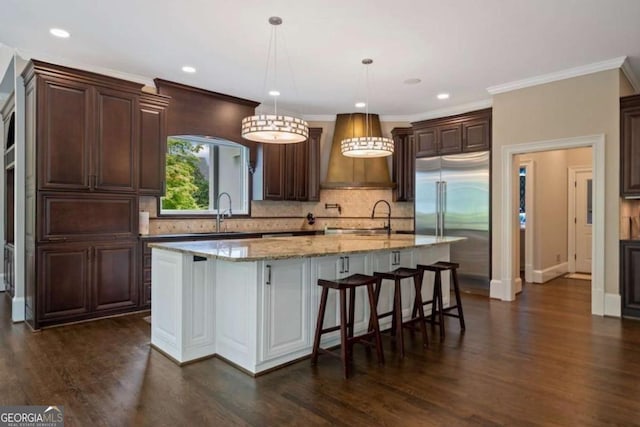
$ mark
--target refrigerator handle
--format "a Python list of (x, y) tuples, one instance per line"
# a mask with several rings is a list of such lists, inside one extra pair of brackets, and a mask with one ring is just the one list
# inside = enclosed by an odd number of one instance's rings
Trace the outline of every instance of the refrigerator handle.
[(439, 180), (436, 184), (436, 196), (437, 200), (436, 211), (436, 236), (440, 236), (440, 227), (441, 209), (441, 205), (440, 201), (441, 195), (440, 186), (440, 182)]
[(444, 237), (445, 229), (445, 215), (447, 211), (447, 182), (442, 180), (441, 185), (441, 219), (440, 232), (441, 237)]

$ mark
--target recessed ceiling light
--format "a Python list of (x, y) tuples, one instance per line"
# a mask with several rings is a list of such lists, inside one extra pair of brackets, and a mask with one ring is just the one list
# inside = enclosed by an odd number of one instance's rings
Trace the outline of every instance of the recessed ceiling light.
[(451, 96), (447, 93), (441, 93), (437, 95), (437, 98), (441, 100), (444, 100), (449, 98)]
[(188, 73), (194, 73), (196, 72), (196, 68), (191, 66), (183, 66), (182, 69), (183, 72)]
[(366, 103), (364, 102), (356, 102), (355, 105), (356, 108), (364, 108), (366, 105)]
[(50, 30), (50, 34), (60, 38), (68, 38), (70, 37), (70, 33), (67, 31), (63, 29), (57, 28), (51, 28)]
[(270, 92), (269, 90), (269, 95), (272, 96), (279, 96), (280, 94), (280, 92), (276, 90), (271, 90)]
[(421, 81), (421, 79), (417, 78), (409, 78), (404, 81), (405, 84), (412, 85), (419, 84)]

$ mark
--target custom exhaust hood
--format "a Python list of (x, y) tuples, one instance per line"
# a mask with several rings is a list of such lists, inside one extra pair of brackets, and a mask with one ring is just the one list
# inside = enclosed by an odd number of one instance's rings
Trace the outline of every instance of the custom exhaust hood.
[[(394, 188), (395, 184), (390, 179), (388, 161), (386, 157), (372, 158), (353, 158), (342, 155), (340, 143), (343, 139), (363, 136), (367, 136), (365, 125), (365, 113), (352, 113), (350, 114), (337, 114), (326, 180), (321, 184), (321, 188)], [(369, 114), (369, 136), (382, 136), (380, 121), (378, 114)]]

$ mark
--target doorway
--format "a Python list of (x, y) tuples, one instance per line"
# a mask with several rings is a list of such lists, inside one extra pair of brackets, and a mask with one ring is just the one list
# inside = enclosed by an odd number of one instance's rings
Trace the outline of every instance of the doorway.
[(500, 256), (504, 261), (491, 282), (491, 297), (509, 301), (514, 300), (521, 285), (517, 260), (513, 255), (518, 253), (517, 247), (519, 230), (517, 189), (519, 166), (515, 157), (520, 154), (573, 148), (592, 147), (592, 209), (591, 216), (593, 229), (591, 297), (592, 303), (592, 314), (604, 315), (605, 309), (604, 274), (604, 204), (605, 195), (604, 134), (502, 146), (500, 162), (502, 180), (500, 190), (501, 200), (499, 217), (502, 227), (500, 238)]

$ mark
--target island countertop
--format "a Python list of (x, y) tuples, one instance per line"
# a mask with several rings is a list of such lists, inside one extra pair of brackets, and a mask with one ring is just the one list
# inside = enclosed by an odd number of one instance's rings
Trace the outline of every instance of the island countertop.
[(153, 243), (149, 244), (150, 247), (223, 260), (245, 262), (252, 261), (312, 257), (342, 254), (395, 250), (452, 243), (465, 239), (460, 237), (440, 237), (420, 235), (393, 234), (389, 236), (385, 235), (331, 235), (280, 237), (253, 239)]

